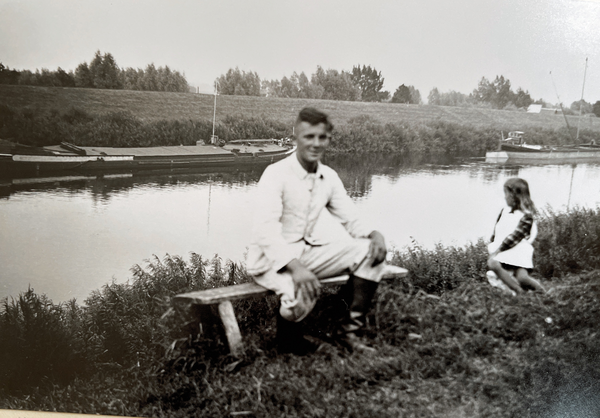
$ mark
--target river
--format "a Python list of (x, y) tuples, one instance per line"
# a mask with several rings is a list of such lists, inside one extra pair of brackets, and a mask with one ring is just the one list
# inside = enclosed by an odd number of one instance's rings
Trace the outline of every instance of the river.
[[(208, 173), (175, 173), (144, 175), (23, 179), (4, 179), (0, 185), (0, 298), (16, 297), (31, 286), (37, 294), (46, 294), (55, 304), (74, 298), (81, 304), (95, 290), (112, 281), (124, 282), (131, 278), (130, 268), (156, 256), (161, 259), (167, 254), (180, 256), (187, 260), (191, 251), (211, 259), (216, 254), (225, 259), (243, 261), (250, 237), (252, 195), (262, 170)], [(595, 208), (600, 205), (600, 164), (517, 166), (492, 165), (477, 159), (445, 164), (419, 164), (394, 158), (374, 157), (358, 158), (338, 157), (327, 161), (339, 174), (366, 222), (384, 233), (389, 247), (401, 249), (413, 244), (431, 248), (437, 243), (460, 246), (489, 236), (498, 212), (504, 204), (502, 185), (507, 178), (518, 176), (528, 180), (533, 200), (539, 208), (563, 211), (575, 206)]]

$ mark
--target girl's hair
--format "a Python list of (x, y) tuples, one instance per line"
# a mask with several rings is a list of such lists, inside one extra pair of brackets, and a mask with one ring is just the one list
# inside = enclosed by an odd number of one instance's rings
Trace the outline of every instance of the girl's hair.
[(534, 214), (537, 212), (535, 205), (531, 199), (530, 194), (528, 183), (524, 179), (518, 178), (511, 178), (506, 181), (504, 185), (504, 189), (513, 197), (515, 207), (519, 209), (524, 212), (528, 212)]

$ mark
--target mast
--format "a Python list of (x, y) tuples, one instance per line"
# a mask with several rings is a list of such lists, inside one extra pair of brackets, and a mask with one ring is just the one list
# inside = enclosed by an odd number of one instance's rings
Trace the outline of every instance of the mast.
[(552, 76), (552, 72), (550, 70), (550, 75), (555, 91), (557, 98), (559, 101), (560, 108), (566, 123), (569, 135), (574, 142), (574, 139), (571, 132), (571, 128), (568, 122), (568, 120), (564, 111), (562, 103), (558, 94), (558, 92)]
[(215, 131), (216, 111), (216, 103), (218, 92), (218, 88), (219, 84), (218, 81), (215, 81), (214, 90), (214, 101), (213, 120), (212, 133), (211, 140), (211, 144), (216, 144), (215, 135)]
[(585, 83), (587, 68), (588, 58), (586, 57), (583, 81), (581, 98), (580, 103), (579, 115), (577, 129), (576, 140), (575, 142), (577, 143), (579, 135), (581, 117), (582, 113), (583, 102), (584, 92)]

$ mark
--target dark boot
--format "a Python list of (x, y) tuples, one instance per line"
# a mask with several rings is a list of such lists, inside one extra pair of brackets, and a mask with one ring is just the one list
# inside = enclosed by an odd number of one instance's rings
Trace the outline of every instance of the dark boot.
[(279, 353), (290, 353), (302, 356), (315, 351), (318, 349), (319, 345), (310, 341), (303, 335), (302, 328), (300, 323), (285, 320), (277, 311), (276, 317), (277, 319), (276, 328), (276, 339), (277, 349)]
[(347, 309), (342, 319), (338, 332), (338, 340), (343, 346), (352, 351), (367, 352), (374, 352), (375, 349), (367, 345), (361, 340), (360, 335), (366, 324), (366, 316), (370, 309), (372, 300), (378, 286), (377, 282), (366, 280), (352, 275), (342, 290), (342, 297), (345, 297)]

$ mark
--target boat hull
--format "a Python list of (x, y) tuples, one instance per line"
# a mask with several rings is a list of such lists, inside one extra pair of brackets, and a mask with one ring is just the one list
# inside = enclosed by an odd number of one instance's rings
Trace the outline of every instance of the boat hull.
[[(243, 167), (259, 165), (266, 165), (284, 158), (292, 153), (296, 149), (290, 146), (282, 147), (270, 144), (261, 146), (253, 145), (244, 146), (235, 144), (227, 147), (199, 146), (177, 147), (162, 147), (129, 149), (109, 148), (82, 148), (88, 155), (63, 154), (59, 155), (22, 155), (0, 154), (0, 175), (7, 177), (26, 175), (36, 175), (69, 171), (80, 173), (123, 173), (155, 170), (195, 168), (205, 169), (231, 167)], [(123, 152), (131, 155), (118, 155)]]
[(513, 151), (495, 151), (486, 153), (486, 162), (493, 163), (503, 163), (507, 162), (512, 163), (565, 163), (588, 162), (593, 162), (600, 161), (600, 150), (575, 150), (563, 151), (552, 150), (548, 151), (529, 151), (525, 152)]

